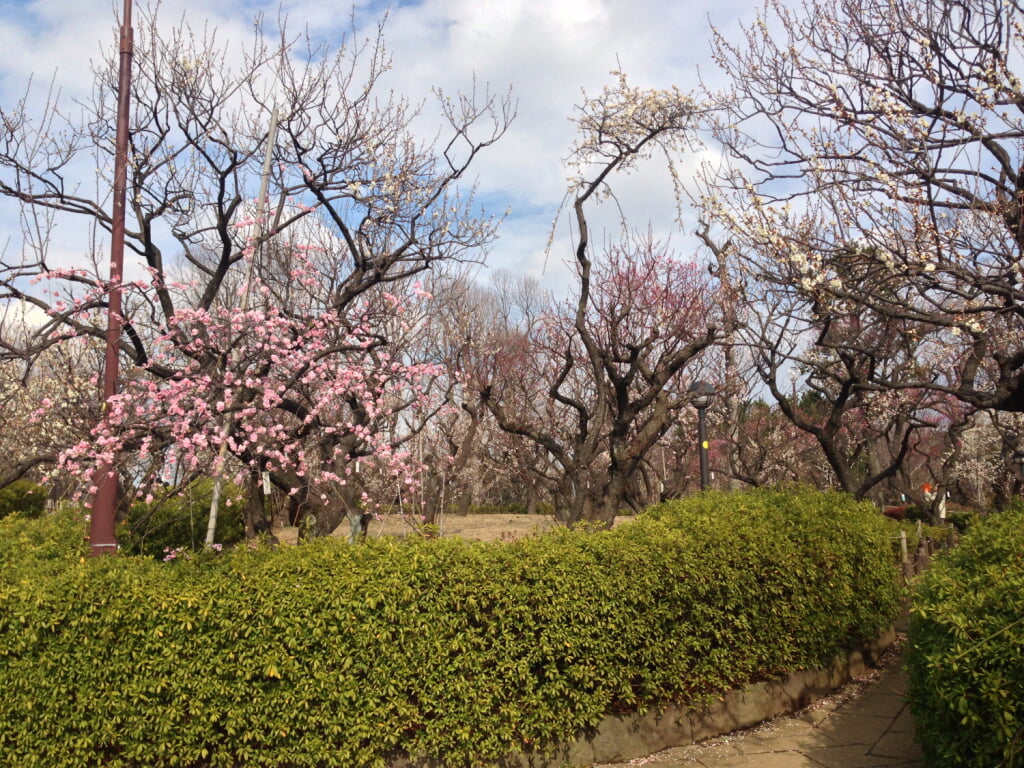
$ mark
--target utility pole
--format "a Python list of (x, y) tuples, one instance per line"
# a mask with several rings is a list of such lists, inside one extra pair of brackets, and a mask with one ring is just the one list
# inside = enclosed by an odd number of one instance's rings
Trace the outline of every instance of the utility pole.
[[(125, 228), (131, 66), (133, 53), (133, 33), (131, 24), (132, 0), (125, 0), (120, 35), (117, 116), (112, 218), (111, 222), (111, 251), (106, 340), (103, 385), (103, 419), (109, 418), (110, 401), (118, 391), (120, 338), (122, 334), (122, 294)], [(90, 529), (90, 552), (92, 556), (117, 553), (115, 522), (118, 493), (116, 470), (113, 463), (104, 463), (97, 468), (95, 477), (96, 493), (93, 499)]]

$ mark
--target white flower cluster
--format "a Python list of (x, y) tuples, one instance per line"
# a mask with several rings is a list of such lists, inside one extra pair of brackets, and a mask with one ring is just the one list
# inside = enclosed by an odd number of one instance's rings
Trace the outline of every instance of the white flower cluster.
[(575, 121), (578, 131), (578, 137), (570, 155), (569, 166), (581, 170), (593, 163), (619, 158), (621, 167), (632, 167), (636, 160), (647, 155), (656, 143), (663, 146), (687, 139), (681, 135), (681, 130), (689, 126), (696, 108), (694, 100), (675, 87), (668, 89), (644, 89), (631, 86), (623, 72), (613, 72), (617, 82), (613, 85), (604, 87), (598, 96), (586, 99), (579, 109), (579, 116)]

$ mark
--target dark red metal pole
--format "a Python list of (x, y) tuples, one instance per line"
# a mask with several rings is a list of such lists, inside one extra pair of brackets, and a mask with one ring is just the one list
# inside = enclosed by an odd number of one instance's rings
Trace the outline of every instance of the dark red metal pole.
[[(131, 23), (132, 0), (125, 0), (120, 32), (118, 97), (111, 239), (111, 257), (103, 386), (104, 420), (108, 417), (110, 400), (118, 391), (119, 345), (123, 327), (121, 288), (123, 277), (128, 140), (129, 126), (131, 65), (133, 53), (133, 33)], [(92, 505), (90, 531), (90, 551), (93, 556), (117, 553), (115, 523), (118, 494), (116, 471), (112, 463), (105, 463), (98, 467), (94, 481), (97, 488)]]

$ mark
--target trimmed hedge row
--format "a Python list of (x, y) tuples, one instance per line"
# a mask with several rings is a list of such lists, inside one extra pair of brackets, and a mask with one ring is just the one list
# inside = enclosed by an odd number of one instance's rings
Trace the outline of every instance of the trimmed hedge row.
[(977, 522), (954, 550), (933, 562), (915, 590), (909, 632), (911, 645), (908, 659), (909, 698), (926, 764), (938, 768), (1012, 768), (1024, 766), (1024, 507), (1019, 506)]
[[(662, 702), (698, 703), (727, 688), (816, 665), (852, 644), (873, 638), (891, 624), (899, 605), (888, 527), (880, 515), (844, 496), (801, 491), (789, 493), (713, 494), (656, 508), (615, 532), (559, 532), (519, 542), (483, 544), (452, 540), (376, 540), (354, 547), (328, 538), (276, 550), (240, 551), (198, 563), (160, 563), (148, 558), (83, 559), (50, 551), (49, 557), (0, 553), (0, 752), (18, 766), (247, 766), (383, 766), (393, 755), (433, 756), (448, 766), (486, 764), (511, 751), (543, 748), (594, 726), (608, 712), (650, 708)], [(0, 542), (15, 532), (0, 523)]]

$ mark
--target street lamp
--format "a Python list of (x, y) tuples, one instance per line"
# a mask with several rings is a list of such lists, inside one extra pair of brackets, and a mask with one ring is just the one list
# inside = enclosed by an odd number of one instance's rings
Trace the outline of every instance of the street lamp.
[(716, 392), (714, 385), (704, 381), (697, 381), (690, 385), (687, 391), (693, 395), (692, 401), (698, 412), (698, 430), (700, 473), (700, 485), (702, 492), (710, 487), (710, 478), (708, 460), (708, 453), (709, 445), (706, 433), (706, 410)]

